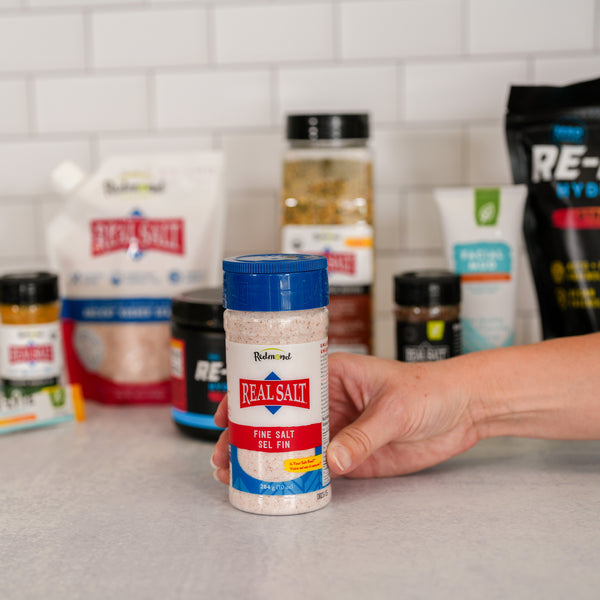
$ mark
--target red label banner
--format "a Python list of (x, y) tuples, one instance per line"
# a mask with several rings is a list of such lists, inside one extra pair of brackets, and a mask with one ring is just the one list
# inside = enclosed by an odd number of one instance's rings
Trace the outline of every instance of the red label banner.
[(356, 257), (353, 253), (337, 252), (327, 252), (323, 255), (327, 258), (327, 264), (329, 273), (335, 273), (353, 275), (356, 273)]
[(555, 228), (560, 229), (573, 229), (577, 230), (586, 229), (600, 229), (600, 207), (587, 206), (589, 207), (565, 208), (554, 210), (552, 214), (552, 223)]
[(231, 444), (239, 449), (267, 452), (279, 452), (300, 451), (322, 446), (322, 432), (320, 423), (294, 427), (264, 427), (241, 425), (229, 421), (229, 439)]
[(239, 391), (240, 401), (240, 408), (246, 408), (252, 406), (293, 406), (308, 409), (310, 408), (310, 393), (309, 378), (304, 379), (290, 380), (256, 380), (240, 379)]
[(110, 219), (100, 219), (90, 222), (91, 231), (92, 254), (96, 256), (120, 250), (127, 250), (132, 247), (139, 251), (154, 250), (175, 254), (184, 254), (184, 225), (182, 219), (148, 219), (140, 217), (134, 218)]
[(30, 362), (52, 362), (54, 358), (54, 351), (52, 345), (48, 344), (49, 345), (25, 346), (11, 346), (9, 349), (9, 363)]

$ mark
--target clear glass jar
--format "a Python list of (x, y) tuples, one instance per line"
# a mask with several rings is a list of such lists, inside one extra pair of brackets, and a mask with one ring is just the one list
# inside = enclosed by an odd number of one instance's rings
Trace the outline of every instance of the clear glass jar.
[(288, 147), (283, 158), (283, 184), (281, 198), (282, 252), (304, 252), (325, 255), (328, 261), (330, 296), (329, 344), (332, 351), (341, 350), (364, 354), (372, 352), (372, 324), (373, 248), (374, 244), (373, 217), (372, 155), (368, 146), (369, 122), (367, 114), (328, 114), (324, 115), (290, 115), (287, 120)]

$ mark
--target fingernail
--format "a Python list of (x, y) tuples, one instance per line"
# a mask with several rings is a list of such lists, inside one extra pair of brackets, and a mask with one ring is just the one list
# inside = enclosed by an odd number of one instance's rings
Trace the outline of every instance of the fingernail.
[(211, 455), (210, 460), (210, 464), (213, 469), (217, 469), (218, 468), (213, 459), (213, 455)]
[(220, 481), (217, 475), (217, 470), (216, 467), (213, 471), (212, 475), (215, 480), (216, 481), (220, 483)]
[(345, 447), (337, 444), (332, 448), (331, 447), (329, 452), (331, 461), (334, 462), (339, 472), (342, 473), (346, 472), (349, 468), (351, 464), (351, 458), (349, 453)]

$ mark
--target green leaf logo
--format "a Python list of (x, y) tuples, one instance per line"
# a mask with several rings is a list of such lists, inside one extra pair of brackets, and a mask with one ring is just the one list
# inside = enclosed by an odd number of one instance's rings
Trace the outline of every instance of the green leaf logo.
[(52, 404), (55, 408), (59, 408), (65, 405), (66, 398), (66, 394), (64, 388), (60, 386), (54, 386), (50, 388), (47, 388), (50, 398)]
[(500, 190), (497, 188), (477, 188), (475, 191), (475, 220), (478, 226), (492, 226), (496, 225), (500, 210)]

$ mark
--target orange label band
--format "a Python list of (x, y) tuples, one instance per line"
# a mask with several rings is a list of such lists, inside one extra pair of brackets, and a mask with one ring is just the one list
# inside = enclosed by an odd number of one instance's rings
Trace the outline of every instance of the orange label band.
[(481, 282), (504, 281), (510, 281), (512, 276), (508, 273), (474, 273), (470, 274), (461, 274), (461, 282)]

